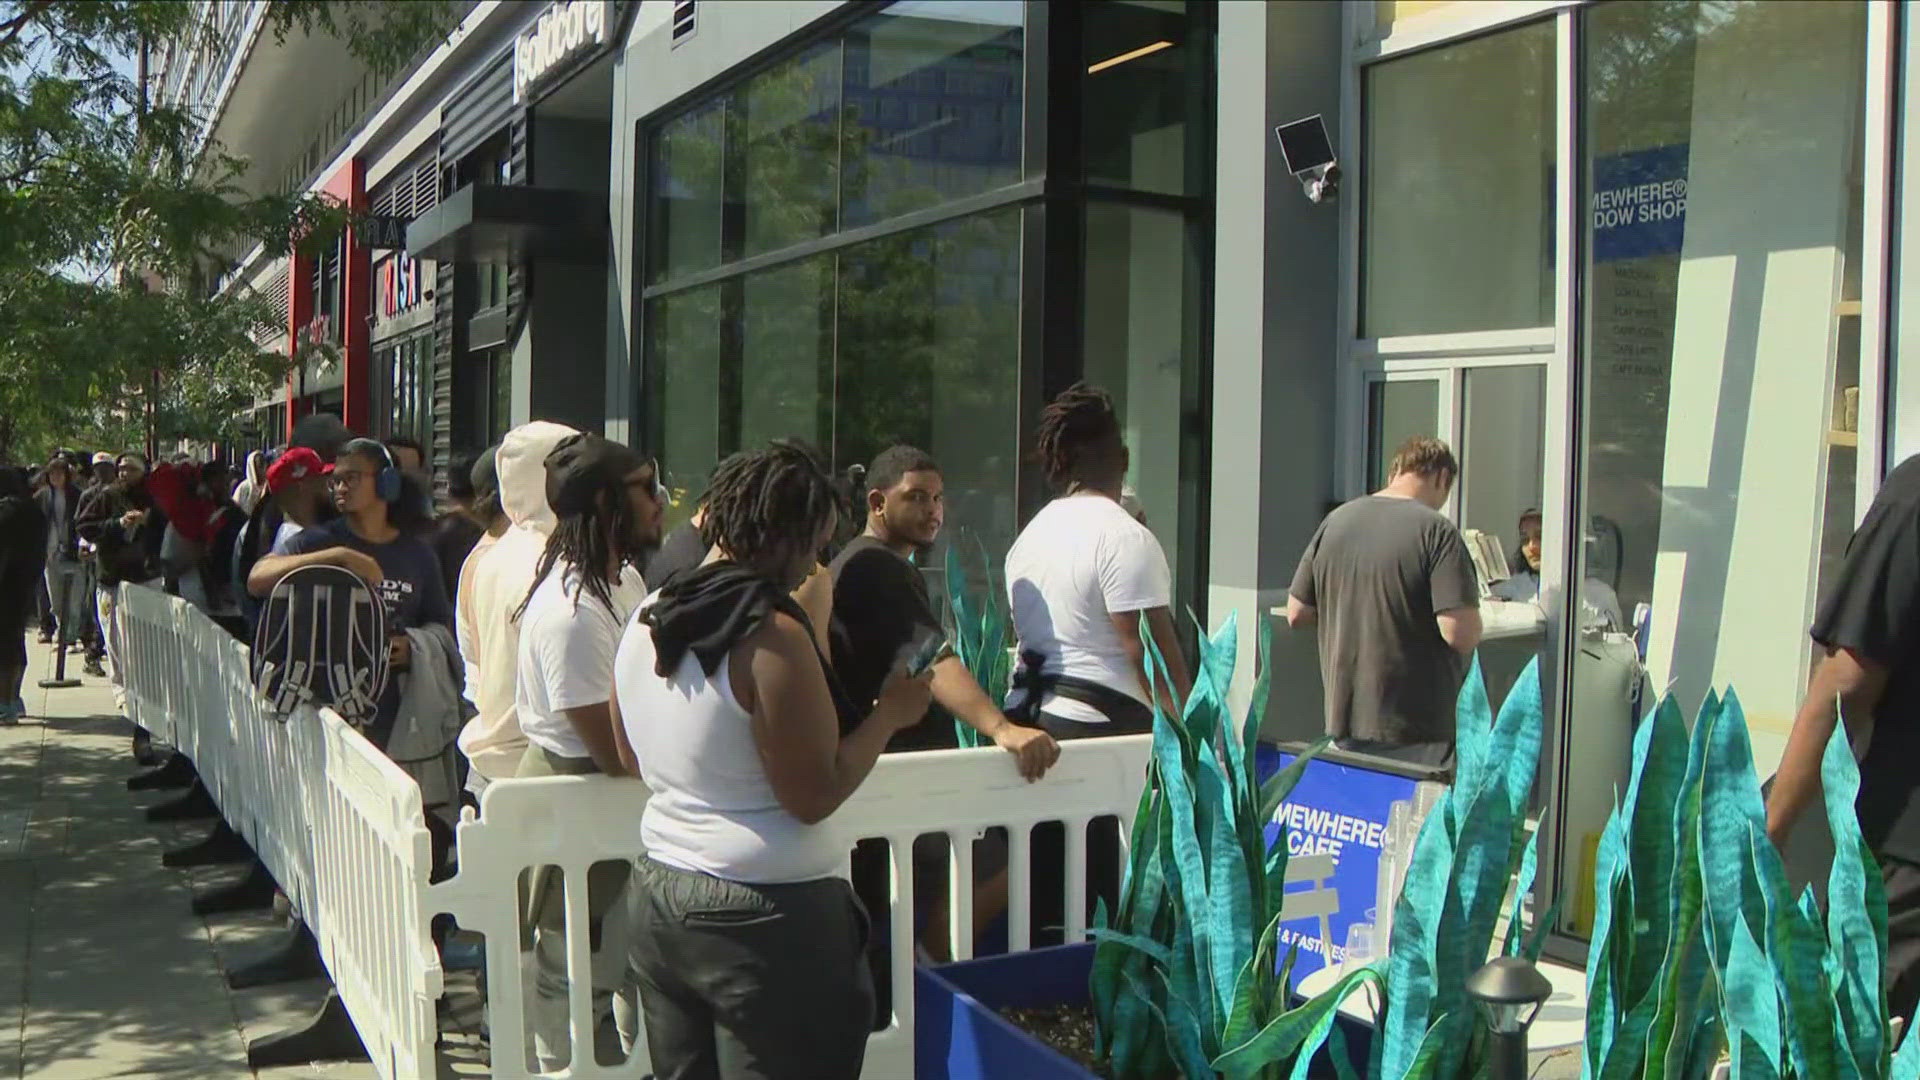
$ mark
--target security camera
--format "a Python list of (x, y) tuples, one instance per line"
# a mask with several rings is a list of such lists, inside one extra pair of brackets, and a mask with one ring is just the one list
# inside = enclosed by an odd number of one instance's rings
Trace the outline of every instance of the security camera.
[(1319, 204), (1332, 201), (1337, 195), (1340, 172), (1322, 116), (1316, 114), (1276, 127), (1275, 134), (1288, 170), (1301, 182), (1304, 194), (1312, 203)]

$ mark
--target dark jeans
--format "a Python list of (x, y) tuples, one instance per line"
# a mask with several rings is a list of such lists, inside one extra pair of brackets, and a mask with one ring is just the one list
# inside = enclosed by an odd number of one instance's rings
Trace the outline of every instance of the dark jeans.
[(656, 1080), (842, 1080), (859, 1076), (873, 1010), (873, 985), (863, 956), (869, 932), (866, 915), (847, 882), (836, 877), (791, 884), (754, 885), (679, 870), (642, 858), (635, 863), (636, 888), (630, 890), (634, 927), (630, 966), (639, 986), (649, 1050)]
[(1911, 1029), (1916, 1004), (1920, 1002), (1920, 866), (1896, 857), (1881, 855), (1879, 861), (1886, 891), (1888, 943), (1885, 977), (1887, 988), (1889, 1017), (1907, 1017)]

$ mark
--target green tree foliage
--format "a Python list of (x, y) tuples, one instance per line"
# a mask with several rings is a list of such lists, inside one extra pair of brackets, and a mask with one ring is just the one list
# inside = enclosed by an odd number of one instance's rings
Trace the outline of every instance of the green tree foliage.
[[(210, 275), (229, 253), (260, 243), (276, 254), (329, 242), (349, 220), (343, 208), (307, 194), (247, 195), (238, 184), (249, 164), (200, 138), (204, 117), (146, 101), (132, 58), (169, 40), (213, 40), (201, 6), (172, 0), (0, 0), (0, 461), (40, 454), (55, 444), (129, 445), (141, 442), (150, 418), (159, 437), (217, 438), (227, 434), (234, 412), (288, 368), (289, 358), (260, 352), (273, 314), (259, 297), (243, 293), (210, 297)], [(272, 35), (323, 33), (340, 37), (359, 60), (378, 71), (392, 71), (446, 32), (456, 8), (447, 0), (340, 2), (273, 0), (266, 15)]]

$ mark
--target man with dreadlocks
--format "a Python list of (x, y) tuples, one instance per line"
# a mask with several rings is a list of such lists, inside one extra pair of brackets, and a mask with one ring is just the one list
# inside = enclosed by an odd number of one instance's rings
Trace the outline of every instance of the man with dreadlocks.
[[(655, 1075), (811, 1080), (858, 1076), (874, 1008), (874, 987), (864, 956), (866, 914), (839, 868), (848, 853), (821, 824), (859, 787), (893, 734), (919, 721), (931, 700), (928, 678), (894, 670), (868, 702), (836, 701), (834, 682), (807, 614), (790, 594), (811, 573), (837, 522), (839, 497), (812, 455), (791, 443), (728, 458), (713, 477), (700, 527), (711, 548), (701, 567), (677, 576), (646, 602), (621, 642), (614, 675), (626, 755), (653, 792), (639, 826), (646, 855), (634, 863), (632, 967), (638, 982)], [(843, 737), (839, 718), (849, 708), (859, 719)]]
[(1036, 436), (1037, 454), (1059, 496), (1036, 514), (1016, 539), (1006, 560), (1006, 579), (1020, 659), (1008, 708), (1061, 739), (1151, 731), (1152, 715), (1139, 622), (1144, 617), (1175, 685), (1162, 689), (1163, 704), (1176, 714), (1189, 686), (1171, 607), (1171, 574), (1158, 538), (1121, 506), (1129, 454), (1108, 394), (1082, 382), (1064, 392), (1045, 408)]
[[(1008, 714), (1065, 739), (1150, 732), (1153, 714), (1140, 624), (1144, 619), (1173, 685), (1159, 687), (1160, 703), (1177, 716), (1189, 687), (1172, 611), (1171, 574), (1158, 539), (1121, 504), (1130, 460), (1111, 401), (1105, 392), (1081, 382), (1062, 393), (1045, 408), (1036, 435), (1036, 451), (1059, 496), (1038, 512), (1016, 539), (1005, 561), (1009, 604), (1019, 647)], [(1063, 889), (1051, 878), (1065, 867), (1064, 831), (1050, 823), (1036, 830), (1035, 927), (1052, 927), (1064, 923)], [(1088, 834), (1088, 914), (1099, 897), (1114, 911), (1120, 879), (1119, 837), (1113, 819), (1100, 819)]]
[[(610, 711), (614, 657), (625, 620), (646, 594), (634, 562), (658, 541), (662, 508), (656, 485), (656, 467), (627, 446), (584, 432), (562, 440), (545, 458), (547, 501), (556, 518), (528, 591), (514, 615), (519, 627), (515, 712), (528, 743), (518, 776), (628, 774), (617, 752)], [(534, 872), (527, 908), (536, 970), (532, 1020), (535, 1053), (541, 1072), (565, 1069), (570, 1060), (564, 905), (560, 879), (543, 867)], [(589, 931), (594, 943), (596, 1042), (606, 1039), (612, 992), (625, 980), (625, 919), (606, 919), (626, 881), (627, 866), (604, 862), (588, 874)], [(617, 1044), (603, 1042), (602, 1064), (619, 1060)]]

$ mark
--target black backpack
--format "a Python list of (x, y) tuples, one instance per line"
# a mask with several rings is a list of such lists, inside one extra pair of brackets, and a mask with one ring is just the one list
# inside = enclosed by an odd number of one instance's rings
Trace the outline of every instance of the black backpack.
[(384, 605), (364, 579), (334, 566), (307, 566), (284, 576), (263, 603), (255, 633), (252, 655), (253, 683), (281, 720), (302, 705), (330, 707), (358, 728), (372, 722), (389, 678), (389, 640)]

